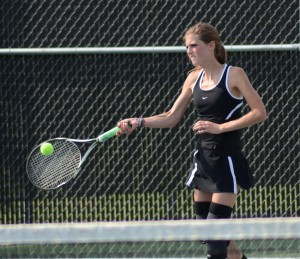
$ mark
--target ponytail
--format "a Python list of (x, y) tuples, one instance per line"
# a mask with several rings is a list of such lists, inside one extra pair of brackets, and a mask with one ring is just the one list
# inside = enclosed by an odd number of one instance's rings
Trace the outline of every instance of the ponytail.
[(217, 60), (220, 64), (225, 64), (227, 61), (227, 53), (224, 46), (223, 45), (221, 41), (217, 41), (219, 42), (216, 42), (215, 52), (214, 53)]

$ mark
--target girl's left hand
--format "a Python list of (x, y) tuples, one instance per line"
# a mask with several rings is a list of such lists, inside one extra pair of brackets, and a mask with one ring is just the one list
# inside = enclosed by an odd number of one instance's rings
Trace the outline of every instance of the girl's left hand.
[(194, 130), (195, 134), (201, 134), (205, 133), (218, 134), (222, 133), (222, 129), (220, 124), (218, 124), (208, 121), (202, 121), (200, 120), (195, 123), (193, 127), (193, 132)]

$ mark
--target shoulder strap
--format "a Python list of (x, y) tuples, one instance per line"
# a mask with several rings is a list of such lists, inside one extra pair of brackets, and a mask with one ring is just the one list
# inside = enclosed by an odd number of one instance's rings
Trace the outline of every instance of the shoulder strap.
[(193, 92), (196, 85), (199, 85), (199, 81), (200, 81), (204, 72), (204, 71), (205, 70), (201, 69), (197, 79), (192, 89)]

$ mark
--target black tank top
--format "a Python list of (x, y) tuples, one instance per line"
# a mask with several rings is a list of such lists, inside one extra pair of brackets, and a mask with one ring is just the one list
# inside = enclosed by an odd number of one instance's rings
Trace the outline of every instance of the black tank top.
[[(201, 86), (204, 74), (204, 70), (200, 71), (200, 73), (193, 88), (193, 101), (197, 111), (200, 120), (205, 120), (220, 124), (226, 122), (237, 119), (237, 118), (241, 117), (241, 108), (243, 104), (243, 98), (238, 98), (233, 96), (230, 91), (228, 85), (228, 77), (230, 66), (226, 64), (225, 65), (223, 72), (219, 81), (215, 87), (209, 90), (203, 90)], [(240, 139), (240, 134), (238, 130), (234, 131), (228, 132), (221, 134), (201, 134), (200, 136), (202, 140), (206, 141), (231, 142), (233, 145), (232, 141), (239, 145)]]

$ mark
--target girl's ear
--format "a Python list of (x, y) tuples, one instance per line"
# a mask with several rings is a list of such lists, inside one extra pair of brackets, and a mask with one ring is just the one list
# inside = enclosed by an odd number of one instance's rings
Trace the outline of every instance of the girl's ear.
[(215, 41), (211, 41), (209, 44), (209, 48), (212, 49), (213, 49), (217, 46), (216, 45)]

